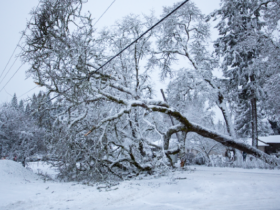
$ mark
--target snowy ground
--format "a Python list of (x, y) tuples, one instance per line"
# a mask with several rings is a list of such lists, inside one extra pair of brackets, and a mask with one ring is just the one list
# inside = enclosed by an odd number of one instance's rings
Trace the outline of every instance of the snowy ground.
[[(97, 189), (97, 186), (88, 186), (75, 183), (61, 183), (49, 181), (45, 182), (39, 177), (19, 164), (8, 160), (0, 160), (0, 210), (43, 210), (47, 209), (64, 210), (68, 209), (75, 210), (81, 209), (84, 210), (130, 210), (134, 209), (157, 210), (190, 210), (194, 209), (237, 210), (280, 210), (280, 170), (275, 170), (220, 168), (196, 167), (195, 170), (171, 172), (168, 176), (158, 177), (144, 177), (140, 180), (125, 181), (116, 186), (110, 191), (101, 191)], [(41, 165), (34, 165), (31, 168), (39, 167), (42, 171), (47, 168)]]

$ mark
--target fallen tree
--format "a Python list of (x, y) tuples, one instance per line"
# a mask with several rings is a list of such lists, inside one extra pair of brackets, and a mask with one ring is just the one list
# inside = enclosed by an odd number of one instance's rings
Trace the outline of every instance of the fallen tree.
[[(41, 6), (32, 12), (33, 18), (28, 25), (29, 31), (24, 35), (25, 43), (23, 47), (22, 58), (27, 62), (31, 64), (28, 73), (32, 75), (37, 84), (46, 87), (48, 96), (53, 93), (57, 99), (56, 117), (50, 130), (49, 153), (59, 161), (53, 163), (60, 169), (60, 177), (70, 180), (87, 179), (104, 180), (112, 176), (120, 178), (130, 177), (143, 172), (151, 173), (159, 168), (168, 168), (173, 165), (170, 155), (178, 153), (183, 149), (179, 141), (177, 146), (170, 146), (171, 135), (182, 131), (184, 138), (188, 132), (194, 132), (204, 137), (212, 139), (226, 146), (238, 149), (261, 159), (267, 163), (279, 167), (279, 160), (240, 142), (232, 137), (220, 134), (210, 129), (190, 121), (182, 112), (171, 107), (165, 102), (157, 100), (151, 100), (154, 91), (151, 75), (158, 61), (155, 57), (156, 51), (153, 43), (156, 31), (152, 30), (130, 47), (126, 48), (131, 41), (136, 39), (157, 20), (152, 16), (145, 16), (141, 19), (137, 16), (131, 15), (116, 23), (114, 27), (95, 33), (90, 15), (85, 16), (81, 15), (83, 1), (76, 0), (65, 0), (61, 1), (43, 0)], [(185, 4), (183, 12), (196, 12), (195, 16), (200, 17), (193, 19), (187, 14), (183, 14), (190, 19), (185, 40), (194, 40), (190, 45), (196, 49), (187, 51), (188, 46), (184, 47), (187, 57), (191, 58), (193, 51), (198, 53), (196, 62), (207, 62), (196, 69), (198, 73), (192, 73), (192, 80), (195, 85), (189, 88), (201, 87), (197, 91), (203, 90), (208, 93), (207, 100), (213, 97), (213, 101), (221, 106), (225, 106), (224, 95), (220, 94), (222, 90), (215, 86), (207, 63), (208, 58), (198, 58), (204, 50), (198, 47), (204, 45), (208, 29), (193, 3)], [(167, 71), (175, 59), (170, 51), (164, 51), (163, 57), (171, 58), (163, 61)], [(181, 40), (178, 33), (171, 33), (173, 37), (167, 37), (162, 43), (167, 44), (174, 39)], [(107, 65), (100, 68), (107, 60), (123, 50), (127, 49)], [(170, 125), (168, 115), (176, 120), (174, 127)], [(192, 26), (199, 26), (202, 30), (193, 30)], [(228, 129), (230, 134), (234, 136), (232, 132)]]
[(212, 139), (224, 145), (225, 146), (234, 148), (252, 155), (264, 161), (265, 162), (274, 166), (280, 166), (280, 160), (265, 153), (260, 150), (253, 147), (242, 142), (238, 142), (237, 140), (232, 138), (231, 136), (223, 135), (199, 125), (191, 122), (179, 112), (173, 108), (168, 106), (165, 102), (152, 100), (138, 100), (128, 101), (114, 97), (114, 96), (99, 90), (98, 92), (105, 97), (110, 100), (116, 103), (120, 104), (125, 105), (126, 109), (124, 109), (112, 118), (108, 118), (102, 121), (102, 123), (98, 125), (93, 127), (90, 131), (91, 132), (95, 129), (99, 127), (104, 123), (111, 120), (121, 116), (125, 113), (129, 113), (133, 107), (141, 107), (147, 110), (147, 111), (164, 113), (175, 118), (180, 124), (170, 127), (164, 135), (164, 149), (167, 150), (169, 149), (169, 141), (172, 134), (179, 132), (194, 132), (204, 137)]

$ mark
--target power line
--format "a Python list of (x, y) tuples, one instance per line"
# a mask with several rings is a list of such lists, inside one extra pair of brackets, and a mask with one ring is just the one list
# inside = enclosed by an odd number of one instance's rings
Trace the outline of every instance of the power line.
[(13, 67), (16, 62), (18, 58), (19, 57), (17, 57), (9, 69), (6, 73), (5, 75), (0, 82), (0, 85), (6, 77), (10, 71), (12, 67)]
[[(113, 0), (113, 1), (107, 8), (103, 13), (93, 25), (93, 28), (95, 26), (104, 15), (110, 8), (115, 2), (117, 0)], [(56, 96), (55, 96), (47, 101), (44, 103), (46, 103), (53, 100), (54, 99), (60, 96), (58, 95)], [(65, 93), (73, 87), (72, 85), (71, 87), (67, 89), (64, 91), (63, 90), (63, 95)]]
[(24, 64), (22, 64), (12, 76), (8, 81), (3, 87), (0, 91), (1, 94), (2, 91), (7, 85), (15, 75), (21, 68)]
[[(61, 95), (57, 95), (47, 101), (44, 103), (47, 103), (51, 101), (60, 96)], [(67, 92), (69, 90), (73, 88), (73, 86), (70, 87), (61, 93), (63, 94)]]
[(37, 86), (34, 87), (20, 96), (17, 98), (19, 99), (23, 96), (27, 94), (33, 90), (39, 87)]
[[(91, 72), (88, 77), (84, 78), (81, 82), (91, 77), (93, 74), (101, 69), (114, 59), (124, 52), (127, 49), (135, 43), (144, 36), (150, 31), (160, 24), (162, 22), (167, 18), (170, 16), (185, 4), (190, 0), (186, 0), (182, 3), (168, 14), (147, 30), (135, 40), (122, 50), (117, 54), (110, 59), (104, 64), (96, 70)], [(71, 86), (61, 93), (63, 94), (65, 93), (74, 87), (74, 86), (75, 85)], [(54, 99), (60, 96), (61, 94), (52, 98), (45, 102), (46, 103), (53, 100)]]
[(23, 33), (15, 48), (7, 63), (0, 76), (0, 78), (1, 78), (5, 71), (13, 56), (20, 42), (23, 37)]
[[(18, 47), (23, 37), (26, 32), (27, 28), (27, 25), (19, 40), (16, 46), (13, 51), (13, 52), (8, 61), (0, 76), (0, 78), (1, 78), (10, 62), (16, 51), (16, 50)], [(11, 69), (18, 58), (16, 58), (16, 59), (8, 71), (5, 76), (0, 83), (1, 85), (1, 83), (6, 76), (7, 74)], [(40, 1), (41, 0), (39, 0), (38, 4), (36, 8), (37, 9), (39, 7)], [(32, 18), (31, 16), (31, 18), (30, 21)]]
[[(27, 29), (27, 27), (26, 26), (25, 30), (17, 44), (17, 45), (14, 50), (9, 60), (1, 74), (0, 78), (1, 78), (11, 59), (15, 52)], [(117, 0), (114, 0), (107, 8), (94, 24), (93, 27), (95, 26), (104, 15), (110, 8), (115, 2)], [(11, 80), (20, 69), (23, 66), (21, 65), (15, 73), (4, 86), (0, 91), (1, 92)], [(14, 65), (18, 58), (18, 56), (16, 59), (1, 81), (0, 84), (1, 84), (3, 80), (4, 80), (11, 69)], [(36, 86), (19, 97), (20, 98), (36, 88), (38, 87)], [(52, 100), (58, 97), (60, 95), (58, 95), (49, 100), (47, 102)], [(62, 93), (64, 93), (71, 89), (73, 87), (71, 87), (67, 89)], [(36, 8), (37, 9), (40, 3), (40, 0)]]
[(115, 2), (117, 0), (114, 0), (104, 12), (94, 24), (93, 27), (96, 25), (103, 16)]
[(182, 3), (167, 15), (164, 17), (154, 25), (151, 27), (145, 32), (135, 40), (122, 50), (117, 54), (110, 59), (104, 64), (96, 70), (90, 73), (88, 78), (90, 78), (92, 74), (100, 70), (101, 69), (117, 57), (121, 54), (127, 49), (135, 43), (144, 36), (150, 31), (157, 26), (167, 18), (170, 16), (176, 11), (180, 8), (186, 3), (190, 0), (186, 0)]
[(4, 87), (4, 91), (9, 95), (12, 97), (13, 97), (9, 92), (8, 93)]

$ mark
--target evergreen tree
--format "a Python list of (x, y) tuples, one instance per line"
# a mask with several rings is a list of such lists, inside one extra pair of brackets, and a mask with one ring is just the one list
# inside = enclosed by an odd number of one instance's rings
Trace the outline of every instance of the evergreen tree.
[(15, 93), (11, 101), (11, 106), (16, 109), (18, 108), (18, 103), (16, 94)]
[[(247, 103), (239, 103), (236, 109), (236, 115), (235, 122), (238, 136), (242, 138), (248, 138), (252, 137), (252, 122), (251, 107), (249, 102), (247, 100)], [(265, 114), (261, 110), (262, 110), (258, 102), (258, 110), (260, 110), (258, 113), (257, 118), (258, 116), (258, 135), (261, 136), (265, 136), (269, 135), (273, 133), (273, 131), (267, 119)]]
[(33, 118), (37, 121), (39, 117), (38, 112), (38, 100), (36, 94), (34, 93), (32, 97), (30, 107), (30, 111), (32, 115)]
[(42, 127), (47, 128), (50, 130), (52, 125), (52, 121), (54, 116), (52, 114), (52, 102), (50, 101), (50, 97), (42, 92), (40, 91), (36, 98), (36, 101), (33, 103), (38, 103), (34, 106), (39, 108), (37, 114), (36, 114), (38, 122), (38, 124)]
[(18, 107), (19, 111), (24, 112), (24, 105), (23, 100), (20, 100), (19, 105)]
[[(265, 84), (264, 88), (266, 95), (266, 99), (264, 103), (265, 107), (266, 114), (271, 123), (271, 125), (275, 131), (275, 135), (276, 134), (280, 133), (280, 126), (279, 128), (280, 122), (280, 73), (275, 73), (277, 74), (272, 74), (267, 80)], [(273, 65), (277, 66), (277, 62), (269, 62), (267, 66), (269, 65)], [(280, 72), (280, 66), (279, 66), (277, 71), (275, 72)], [(280, 47), (280, 42), (279, 44), (279, 49)], [(280, 64), (280, 59), (279, 62)]]
[[(224, 58), (222, 66), (224, 74), (229, 80), (228, 87), (231, 91), (232, 98), (238, 99), (240, 117), (245, 116), (242, 120), (238, 120), (240, 130), (245, 124), (241, 125), (240, 123), (246, 119), (251, 119), (252, 126), (252, 136), (253, 146), (257, 148), (258, 129), (257, 106), (257, 102), (263, 95), (262, 89), (264, 69), (259, 68), (253, 65), (254, 61), (259, 58), (261, 47), (259, 41), (263, 35), (262, 28), (265, 24), (261, 21), (260, 12), (257, 8), (259, 4), (259, 0), (237, 0), (233, 1), (229, 0), (223, 0), (222, 3), (221, 8), (213, 13), (212, 16), (222, 18), (217, 26), (220, 37), (215, 42), (216, 53)], [(248, 110), (251, 112), (251, 118), (248, 118)], [(247, 109), (249, 100), (251, 108)]]
[(25, 108), (25, 113), (26, 115), (30, 115), (31, 114), (30, 105), (28, 103)]
[(242, 138), (249, 138), (252, 136), (252, 132), (251, 115), (251, 107), (249, 102), (247, 101), (242, 102), (244, 103), (240, 103), (238, 104), (236, 109), (235, 110), (236, 117), (235, 118), (235, 125), (237, 132), (238, 136)]
[(0, 106), (0, 145), (2, 145), (2, 155), (7, 156), (11, 159), (17, 156), (17, 160), (24, 163), (27, 157), (36, 153), (42, 152), (46, 150), (43, 139), (43, 135), (44, 131), (37, 126), (32, 118), (13, 106), (9, 105), (10, 106)]

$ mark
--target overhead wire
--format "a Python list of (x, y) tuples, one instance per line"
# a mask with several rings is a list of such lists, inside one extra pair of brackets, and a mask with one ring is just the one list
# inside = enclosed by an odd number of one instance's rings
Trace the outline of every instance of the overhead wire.
[(0, 76), (0, 78), (1, 78), (5, 71), (13, 56), (19, 44), (23, 37), (23, 33), (21, 37), (20, 38), (20, 39), (17, 44), (14, 50), (13, 51), (13, 52), (8, 61)]
[[(1, 74), (0, 78), (1, 78), (7, 67), (17, 48), (25, 33), (27, 29), (27, 27), (26, 27), (23, 34), (22, 35), (15, 48), (12, 54), (9, 59), (9, 60)], [(99, 21), (106, 13), (115, 2), (117, 0), (114, 0), (107, 8), (98, 19), (98, 20), (94, 23), (93, 28)], [(14, 65), (18, 58), (18, 56), (10, 68), (7, 72), (4, 77), (0, 82), (0, 85), (6, 77), (9, 72)], [(15, 75), (20, 69), (23, 65), (21, 65), (16, 72), (9, 80), (0, 91), (1, 93), (2, 91)], [(19, 98), (23, 96), (31, 91), (36, 88), (38, 87), (36, 86), (19, 97)], [(37, 9), (40, 3), (40, 0), (39, 1), (39, 2), (36, 8)], [(72, 88), (72, 87), (65, 90), (67, 91)], [(52, 101), (54, 99), (53, 97)]]
[(4, 91), (9, 95), (12, 97), (13, 97), (9, 92), (8, 93), (4, 87)]
[(190, 0), (186, 0), (178, 6), (167, 15), (160, 20), (155, 24), (147, 30), (135, 40), (132, 42), (117, 54), (110, 59), (104, 64), (96, 70), (90, 73), (89, 77), (93, 74), (98, 71), (104, 67), (113, 60), (121, 54), (127, 49), (139, 40), (144, 36), (150, 31), (160, 24), (162, 22), (167, 18), (170, 16), (176, 11), (189, 1)]
[(18, 97), (19, 99), (33, 90), (39, 87), (37, 86), (34, 87), (28, 91)]
[[(83, 79), (82, 81), (90, 78), (93, 74), (101, 69), (121, 54), (127, 49), (135, 43), (144, 36), (150, 31), (153, 29), (170, 16), (185, 4), (190, 0), (185, 0), (178, 6), (167, 15), (160, 20), (158, 22), (148, 29), (136, 39), (127, 46), (114, 56), (110, 59), (104, 64), (96, 70), (89, 73), (89, 76)], [(74, 85), (68, 88), (61, 93), (57, 95), (45, 102), (45, 103), (49, 103), (47, 102), (51, 101), (60, 96), (60, 95), (65, 93), (74, 87)]]
[(5, 75), (0, 82), (0, 85), (6, 77), (10, 71), (12, 67), (13, 67), (17, 60), (17, 57), (9, 69), (6, 73)]
[(2, 91), (12, 79), (21, 68), (24, 64), (22, 64), (12, 76), (8, 81), (3, 87), (0, 91), (1, 94)]
[[(185, 4), (190, 0), (186, 0), (178, 6), (167, 15), (160, 20), (158, 22), (148, 29), (135, 40), (132, 42), (118, 53), (110, 59), (104, 64), (96, 70), (89, 73), (89, 76), (83, 79), (84, 80), (88, 79), (96, 72), (97, 72), (121, 54), (127, 49), (135, 43), (144, 36), (150, 31), (160, 24), (162, 22), (167, 18), (170, 16)], [(75, 86), (71, 86), (64, 91), (61, 93), (63, 94), (65, 93), (74, 87)], [(53, 100), (61, 95), (57, 95), (45, 102), (46, 103)]]
[[(0, 78), (1, 78), (10, 62), (16, 51), (16, 50), (18, 47), (23, 37), (27, 30), (27, 25), (19, 40), (16, 46), (13, 51), (13, 52), (8, 61), (0, 76)], [(8, 74), (16, 62), (18, 58), (17, 56), (15, 60), (5, 75), (2, 79), (0, 83), (1, 84)], [(0, 91), (1, 92), (9, 82), (12, 79), (10, 78), (8, 82), (6, 84)], [(39, 7), (41, 0), (39, 0), (38, 5), (37, 3), (36, 10)], [(16, 74), (19, 70), (23, 65), (23, 63), (18, 70), (17, 69)], [(15, 74), (11, 77), (13, 78)], [(32, 16), (30, 20), (33, 18)]]
[(93, 25), (93, 28), (95, 26), (104, 15), (115, 2), (117, 0), (114, 0), (103, 13)]

